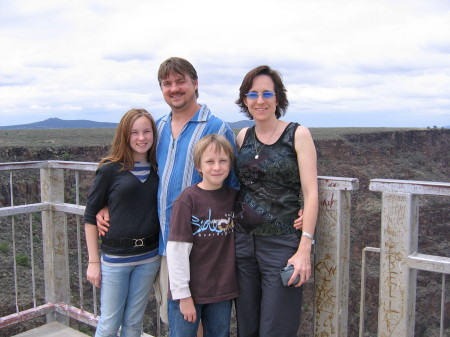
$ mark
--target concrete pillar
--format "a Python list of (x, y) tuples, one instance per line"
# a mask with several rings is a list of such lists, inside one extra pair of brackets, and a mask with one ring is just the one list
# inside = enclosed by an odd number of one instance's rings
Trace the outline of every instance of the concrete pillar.
[[(65, 213), (50, 210), (50, 211), (42, 211), (43, 240), (44, 268), (45, 286), (45, 297), (47, 302), (56, 303), (62, 302), (68, 304), (70, 303), (69, 264), (68, 259), (67, 223)], [(41, 187), (41, 201), (52, 203), (64, 203), (64, 173), (63, 169), (53, 169), (48, 167), (40, 169)], [(50, 322), (56, 320), (67, 325), (69, 324), (69, 318), (55, 312), (47, 315), (47, 321)]]
[(419, 195), (433, 195), (450, 196), (450, 183), (372, 179), (369, 185), (370, 191), (382, 192), (382, 208), (380, 254), (380, 280), (378, 320), (378, 336), (383, 337), (414, 337), (417, 270), (427, 270), (442, 273), (450, 273), (450, 258), (446, 257), (420, 254), (418, 248)]
[(418, 225), (418, 197), (411, 194), (397, 193), (383, 193), (382, 200), (382, 218), (380, 252), (380, 297), (378, 317), (378, 335), (382, 337), (393, 336), (414, 336), (416, 287), (416, 270), (408, 267), (408, 256), (412, 253), (417, 251)]
[(352, 178), (319, 177), (319, 215), (315, 233), (316, 237), (316, 257), (314, 274), (315, 286), (315, 313), (314, 336), (347, 336), (348, 314), (349, 272), (350, 234), (351, 191), (358, 189), (358, 179)]

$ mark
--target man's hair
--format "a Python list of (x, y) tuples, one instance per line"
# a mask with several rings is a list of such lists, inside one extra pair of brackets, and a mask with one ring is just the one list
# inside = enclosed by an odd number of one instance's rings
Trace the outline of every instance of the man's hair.
[(277, 71), (272, 69), (266, 65), (262, 65), (253, 69), (246, 74), (240, 87), (239, 92), (239, 99), (237, 99), (235, 103), (239, 106), (241, 111), (251, 120), (253, 120), (253, 117), (250, 113), (247, 106), (245, 104), (246, 95), (252, 87), (255, 77), (262, 75), (266, 75), (270, 77), (274, 83), (274, 88), (276, 95), (277, 104), (275, 112), (276, 117), (279, 118), (284, 115), (287, 109), (289, 104), (286, 93), (287, 91), (282, 81), (281, 74)]
[[(177, 74), (184, 77), (186, 74), (193, 82), (198, 80), (198, 76), (196, 71), (192, 64), (188, 61), (182, 58), (176, 57), (171, 57), (163, 62), (160, 66), (158, 73), (158, 81), (161, 88), (161, 82), (166, 79), (169, 75), (173, 74)], [(198, 87), (195, 92), (197, 99), (199, 95), (198, 92)]]
[[(201, 165), (201, 158), (206, 149), (211, 145), (214, 145), (214, 150), (218, 152), (221, 150), (229, 157), (230, 161), (230, 168), (233, 167), (235, 158), (234, 148), (232, 144), (223, 136), (216, 134), (209, 134), (200, 139), (196, 144), (194, 148), (194, 164), (197, 171)], [(200, 175), (202, 175), (200, 171)]]
[(143, 117), (147, 118), (150, 122), (153, 135), (153, 144), (147, 154), (147, 159), (156, 172), (157, 169), (156, 157), (157, 135), (156, 123), (150, 114), (144, 109), (132, 109), (124, 114), (117, 128), (111, 147), (109, 155), (101, 160), (100, 165), (110, 162), (118, 162), (122, 164), (124, 170), (131, 170), (134, 166), (134, 162), (133, 153), (130, 144), (130, 138), (132, 125), (138, 118)]

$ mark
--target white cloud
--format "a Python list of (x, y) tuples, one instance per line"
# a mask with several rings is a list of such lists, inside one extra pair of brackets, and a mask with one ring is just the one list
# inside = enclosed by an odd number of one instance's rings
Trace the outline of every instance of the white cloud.
[[(219, 117), (232, 121), (245, 118), (234, 103), (241, 80), (247, 71), (260, 64), (268, 64), (282, 73), (291, 103), (286, 120), (306, 120), (310, 126), (363, 126), (368, 123), (383, 126), (450, 125), (448, 94), (450, 74), (450, 4), (443, 0), (381, 0), (377, 1), (333, 0), (227, 1), (218, 9), (216, 4), (205, 0), (160, 2), (144, 0), (123, 1), (91, 0), (66, 1), (48, 0), (17, 0), (0, 2), (0, 45), (3, 52), (0, 68), (0, 125), (29, 123), (52, 117), (71, 119), (88, 119), (117, 122), (129, 107), (146, 107), (158, 117), (167, 112), (156, 78), (159, 64), (169, 56), (181, 56), (190, 60), (199, 72), (200, 94), (199, 102), (208, 104)], [(355, 114), (365, 116), (367, 120), (355, 118)]]

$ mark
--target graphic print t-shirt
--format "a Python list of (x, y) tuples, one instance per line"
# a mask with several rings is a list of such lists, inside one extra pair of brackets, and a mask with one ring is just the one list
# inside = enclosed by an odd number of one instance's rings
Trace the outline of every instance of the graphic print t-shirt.
[(230, 299), (237, 297), (238, 291), (235, 270), (234, 229), (232, 209), (237, 191), (226, 186), (216, 190), (202, 190), (196, 184), (185, 189), (174, 203), (171, 219), (169, 241), (189, 242), (193, 244), (189, 259), (190, 263), (190, 279), (189, 286), (194, 303), (200, 304), (213, 303)]

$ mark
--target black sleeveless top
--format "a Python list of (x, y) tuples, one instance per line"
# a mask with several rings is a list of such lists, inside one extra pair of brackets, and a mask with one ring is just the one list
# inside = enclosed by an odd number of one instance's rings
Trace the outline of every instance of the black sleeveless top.
[[(299, 123), (289, 123), (278, 140), (272, 145), (264, 145), (255, 136), (255, 127), (249, 128), (246, 133), (236, 161), (235, 170), (240, 183), (240, 190), (237, 197), (234, 209), (235, 217), (235, 231), (260, 236), (269, 236), (294, 233), (300, 235), (301, 231), (295, 229), (292, 224), (298, 216), (298, 212), (301, 206), (299, 198), (301, 189), (297, 158), (294, 143), (294, 136)], [(259, 156), (256, 160), (255, 140)]]

